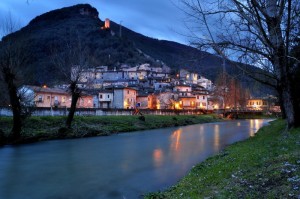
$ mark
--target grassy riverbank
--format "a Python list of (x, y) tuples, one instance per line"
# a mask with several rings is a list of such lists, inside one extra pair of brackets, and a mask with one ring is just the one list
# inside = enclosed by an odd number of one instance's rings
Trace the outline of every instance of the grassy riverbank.
[(225, 150), (218, 155), (208, 159), (194, 167), (186, 177), (185, 177), (176, 185), (163, 192), (148, 194), (146, 198), (203, 198), (299, 198), (300, 194), (300, 128), (294, 129), (287, 133), (283, 133), (285, 127), (285, 123), (282, 119), (273, 122), (268, 126), (262, 128), (255, 136), (227, 147)]
[[(40, 117), (30, 117), (25, 121), (21, 139), (18, 143), (32, 142), (44, 140), (57, 139), (74, 138), (109, 135), (116, 133), (142, 130), (186, 125), (211, 122), (220, 121), (215, 115), (197, 115), (169, 116), (147, 115), (143, 117), (139, 116), (99, 116), (87, 117), (81, 116), (75, 117), (71, 130), (63, 129), (66, 118), (57, 116), (53, 117), (52, 116)], [(0, 129), (6, 136), (10, 132), (12, 125), (12, 117), (0, 117)]]

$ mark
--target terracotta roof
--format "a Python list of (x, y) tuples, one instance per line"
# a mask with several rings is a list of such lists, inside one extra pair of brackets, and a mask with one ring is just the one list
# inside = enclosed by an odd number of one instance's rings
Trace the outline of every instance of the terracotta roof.
[(30, 86), (24, 86), (27, 88), (31, 89), (35, 92), (51, 93), (64, 94), (68, 94), (68, 93), (67, 89), (53, 88), (46, 87)]

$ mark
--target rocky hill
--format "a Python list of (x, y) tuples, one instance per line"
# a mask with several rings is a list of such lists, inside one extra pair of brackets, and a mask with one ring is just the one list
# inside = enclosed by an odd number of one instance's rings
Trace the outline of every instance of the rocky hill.
[[(90, 62), (90, 66), (107, 65), (111, 67), (118, 67), (122, 64), (126, 64), (134, 66), (137, 64), (148, 63), (155, 66), (158, 66), (164, 63), (170, 67), (175, 71), (181, 68), (200, 73), (210, 79), (215, 80), (216, 76), (222, 71), (222, 58), (205, 52), (200, 51), (195, 48), (174, 42), (150, 38), (135, 32), (125, 27), (122, 27), (122, 37), (119, 36), (119, 25), (111, 21), (110, 29), (102, 29), (104, 22), (98, 18), (99, 12), (89, 4), (81, 4), (52, 11), (51, 11), (35, 18), (26, 26), (20, 30), (3, 38), (3, 41), (12, 39), (15, 40), (24, 40), (26, 51), (30, 56), (30, 61), (25, 67), (35, 75), (31, 83), (37, 84), (41, 84), (45, 83), (49, 84), (60, 83), (64, 80), (56, 66), (52, 62), (51, 57), (54, 51), (64, 51), (67, 42), (75, 38), (79, 38), (82, 45), (89, 49)], [(230, 63), (226, 63), (226, 71), (232, 74), (240, 72)], [(249, 81), (249, 77), (244, 79)]]

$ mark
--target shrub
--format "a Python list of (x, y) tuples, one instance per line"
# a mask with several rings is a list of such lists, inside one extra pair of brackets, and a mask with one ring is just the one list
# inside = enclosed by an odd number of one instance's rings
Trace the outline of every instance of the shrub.
[(58, 129), (58, 135), (60, 138), (64, 138), (69, 134), (73, 133), (72, 129), (66, 128), (67, 127), (62, 127)]
[(5, 144), (7, 140), (7, 138), (4, 132), (0, 129), (0, 146)]
[(143, 116), (139, 116), (138, 119), (142, 121), (145, 121), (145, 116), (141, 115)]

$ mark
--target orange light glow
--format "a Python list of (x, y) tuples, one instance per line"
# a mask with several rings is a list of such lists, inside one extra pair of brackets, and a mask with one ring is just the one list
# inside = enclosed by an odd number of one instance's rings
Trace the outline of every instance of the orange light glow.
[(153, 158), (155, 165), (156, 166), (158, 167), (162, 165), (163, 155), (163, 153), (161, 149), (155, 149), (153, 152)]
[(105, 24), (104, 27), (105, 29), (109, 29), (110, 27), (110, 21), (107, 17), (105, 20)]
[(175, 140), (175, 151), (177, 151), (180, 147), (180, 139), (182, 131), (181, 129), (177, 129), (179, 130), (174, 131), (172, 135), (172, 140)]

